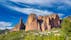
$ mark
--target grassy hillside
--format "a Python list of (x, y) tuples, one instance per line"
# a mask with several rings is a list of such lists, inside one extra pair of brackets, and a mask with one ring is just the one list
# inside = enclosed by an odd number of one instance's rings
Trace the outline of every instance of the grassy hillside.
[(26, 32), (23, 30), (16, 32), (12, 32), (6, 31), (5, 33), (1, 34), (0, 35), (0, 40), (71, 40), (71, 17), (70, 17), (63, 19), (63, 21), (61, 25), (61, 26), (60, 30), (59, 28), (53, 28), (50, 32), (46, 31), (45, 32), (35, 31), (30, 31)]
[(0, 36), (0, 40), (64, 40), (65, 39), (65, 35), (62, 31), (61, 33), (61, 30), (53, 30), (55, 31), (45, 32), (36, 32), (32, 31), (24, 32), (26, 31), (13, 32), (6, 32), (5, 34), (1, 34)]

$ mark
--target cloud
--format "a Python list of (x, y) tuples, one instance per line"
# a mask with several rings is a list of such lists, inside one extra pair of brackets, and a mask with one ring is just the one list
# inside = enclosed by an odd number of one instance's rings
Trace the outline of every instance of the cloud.
[(23, 13), (29, 14), (33, 13), (39, 15), (46, 15), (47, 14), (48, 15), (53, 13), (46, 10), (42, 10), (31, 8), (15, 8), (15, 10), (16, 10)]
[(60, 18), (64, 16), (66, 14), (59, 13), (58, 14)]
[(71, 0), (9, 0), (15, 2), (19, 2), (31, 4), (35, 4), (44, 5), (48, 5), (46, 6), (51, 5), (54, 3), (58, 3), (56, 4), (62, 3), (67, 4), (71, 6)]
[[(44, 0), (26, 0), (28, 1), (24, 0), (19, 1), (21, 0), (12, 0), (10, 1), (17, 2), (28, 3), (35, 4), (39, 4), (44, 3)], [(45, 0), (45, 1), (46, 1), (47, 0)]]
[[(55, 10), (56, 12), (57, 10), (63, 13), (63, 12), (67, 12), (67, 13), (70, 12), (68, 10), (70, 10), (71, 7), (71, 0), (28, 0), (26, 1), (26, 0), (21, 0), (21, 1), (20, 0), (9, 0), (15, 3), (18, 3), (18, 4), (23, 3), (24, 6), (24, 3), (28, 4), (28, 5), (38, 5), (38, 6), (36, 6), (36, 7), (32, 6), (32, 8), (38, 8), (43, 10), (44, 7), (46, 11), (47, 8), (49, 11), (50, 9), (53, 9), (52, 11)], [(50, 8), (49, 10), (48, 8)], [(30, 6), (31, 7), (31, 6)], [(56, 9), (56, 10), (55, 9)]]
[(8, 22), (0, 21), (0, 29), (3, 29), (1, 30), (5, 29), (9, 27), (10, 28), (12, 24), (13, 23)]
[[(42, 10), (33, 8), (22, 8), (16, 7), (6, 6), (9, 7), (11, 9), (24, 13), (29, 15), (29, 14), (33, 13), (37, 15), (37, 16), (40, 15), (47, 15), (54, 14), (55, 12), (50, 11), (46, 10)], [(61, 13), (55, 13), (58, 14), (60, 18), (61, 17), (65, 15)]]
[(7, 27), (7, 29), (12, 29), (14, 27)]
[[(4, 6), (9, 8), (13, 10), (14, 10), (27, 14), (34, 13), (38, 15), (47, 15), (55, 13), (51, 11), (45, 10), (42, 9), (42, 10), (34, 8), (32, 7), (34, 6), (26, 8), (22, 8), (15, 6), (8, 5), (4, 5)], [(42, 5), (43, 7), (43, 5), (47, 6), (51, 6), (53, 5), (50, 5), (54, 3), (59, 4), (63, 2), (64, 4), (64, 0), (59, 1), (61, 0), (44, 0), (46, 1), (42, 0), (26, 0), (28, 1), (24, 0), (9, 0), (15, 3), (19, 4), (19, 2), (23, 3), (34, 4)], [(64, 6), (60, 6), (56, 8), (59, 9), (63, 10), (65, 7)], [(56, 13), (57, 14), (61, 17), (65, 15), (62, 13)], [(66, 2), (68, 0), (65, 0), (65, 4)], [(40, 8), (41, 8), (41, 7), (40, 6)], [(65, 10), (66, 10), (66, 9), (65, 8)]]

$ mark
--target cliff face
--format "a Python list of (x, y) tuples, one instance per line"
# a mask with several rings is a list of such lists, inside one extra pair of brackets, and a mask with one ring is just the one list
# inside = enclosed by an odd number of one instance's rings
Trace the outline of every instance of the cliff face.
[(26, 30), (25, 28), (26, 31), (33, 30), (45, 31), (46, 30), (50, 31), (52, 29), (50, 28), (56, 27), (54, 28), (60, 27), (60, 20), (58, 15), (57, 14), (53, 14), (48, 16), (38, 16), (37, 19), (35, 14), (30, 14), (27, 21), (26, 26)]
[(60, 27), (61, 22), (58, 15), (57, 14), (53, 14), (45, 16), (38, 16), (38, 17), (34, 14), (30, 14), (28, 17), (28, 19), (26, 23), (26, 24), (25, 26), (22, 20), (23, 19), (20, 19), (19, 24), (18, 24), (10, 31), (18, 31), (24, 29), (26, 30), (24, 31), (35, 30), (40, 31), (44, 31), (48, 30), (49, 31), (53, 28), (55, 27), (56, 28)]
[(38, 28), (40, 32), (42, 29), (43, 17), (44, 16), (38, 16), (37, 23), (38, 21), (37, 25), (38, 23)]
[(58, 15), (57, 14), (53, 14), (49, 16), (51, 16), (51, 24), (52, 28), (55, 27), (60, 27), (60, 20)]
[(42, 27), (42, 31), (48, 30), (48, 32), (51, 28), (50, 22), (50, 18), (48, 16), (44, 16), (43, 19)]
[(26, 26), (26, 27), (25, 31), (34, 30), (38, 30), (38, 28), (37, 19), (35, 14), (30, 14), (27, 21)]
[(21, 17), (19, 23), (10, 31), (19, 31), (26, 28), (25, 27), (25, 26), (22, 20), (22, 19)]

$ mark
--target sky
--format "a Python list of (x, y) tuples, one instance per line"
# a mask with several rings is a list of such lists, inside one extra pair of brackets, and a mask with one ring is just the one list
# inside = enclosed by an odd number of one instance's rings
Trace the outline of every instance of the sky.
[(29, 14), (33, 13), (37, 15), (37, 16), (40, 15), (45, 16), (43, 15), (57, 14), (58, 14), (60, 18), (65, 18), (63, 17), (70, 16), (71, 14), (71, 0), (0, 0), (0, 29), (12, 29), (19, 21), (20, 17), (22, 17), (24, 23), (26, 23), (27, 19)]

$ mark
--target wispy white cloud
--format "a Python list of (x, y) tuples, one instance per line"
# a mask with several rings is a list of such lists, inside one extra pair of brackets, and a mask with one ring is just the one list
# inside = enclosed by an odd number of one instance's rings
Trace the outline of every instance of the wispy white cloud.
[(10, 29), (10, 28), (12, 24), (13, 23), (9, 22), (0, 21), (0, 29), (4, 30), (4, 29), (8, 28), (6, 29)]
[(42, 10), (31, 8), (15, 8), (15, 10), (16, 10), (23, 13), (29, 14), (33, 13), (39, 15), (48, 15), (53, 13), (46, 10)]
[[(35, 5), (35, 4), (40, 6), (38, 7), (41, 9), (43, 7), (51, 8), (55, 8), (56, 9), (64, 12), (68, 11), (71, 7), (71, 0), (20, 0), (22, 1), (18, 0), (9, 0), (16, 3), (22, 2), (21, 3), (31, 4)], [(38, 6), (36, 6), (36, 7), (37, 7)]]
[[(47, 15), (54, 14), (55, 12), (50, 11), (46, 10), (42, 10), (33, 8), (23, 8), (15, 7), (7, 6), (10, 8), (17, 11), (24, 13), (29, 15), (29, 14), (33, 13), (37, 15), (37, 16), (40, 15)], [(55, 13), (58, 14), (60, 18), (61, 17), (65, 15), (61, 13)]]
[(28, 3), (32, 4), (36, 4), (43, 5), (47, 5), (47, 6), (52, 4), (55, 3), (64, 3), (70, 5), (71, 5), (71, 0), (12, 0), (10, 1), (17, 2), (27, 3), (30, 4)]
[(58, 14), (60, 18), (64, 16), (66, 14), (59, 13)]
[(4, 21), (0, 22), (0, 26), (11, 26), (11, 23), (9, 22), (2, 22)]
[[(36, 9), (32, 7), (31, 9), (29, 6), (28, 8), (20, 8), (16, 6), (4, 5), (4, 6), (7, 6), (9, 8), (13, 9), (13, 10), (19, 11), (19, 12), (26, 13), (26, 14), (34, 13), (38, 15), (49, 15), (49, 14), (52, 14), (56, 12), (52, 12), (53, 11), (43, 10), (43, 9), (42, 10)], [(39, 5), (42, 5), (42, 6), (45, 5), (45, 6), (53, 6), (51, 5), (52, 3), (59, 3), (59, 2), (63, 2), (64, 3), (64, 0), (62, 0), (60, 1), (60, 0), (9, 0), (16, 3), (19, 4), (19, 3), (16, 2), (21, 2), (21, 3), (28, 3), (28, 4), (39, 4)], [(64, 6), (59, 6), (58, 9), (66, 8)], [(61, 13), (57, 13), (61, 17), (65, 15)], [(67, 0), (65, 0), (65, 4)], [(69, 0), (68, 0), (69, 1)]]
[(12, 29), (14, 27), (7, 27), (7, 29)]

